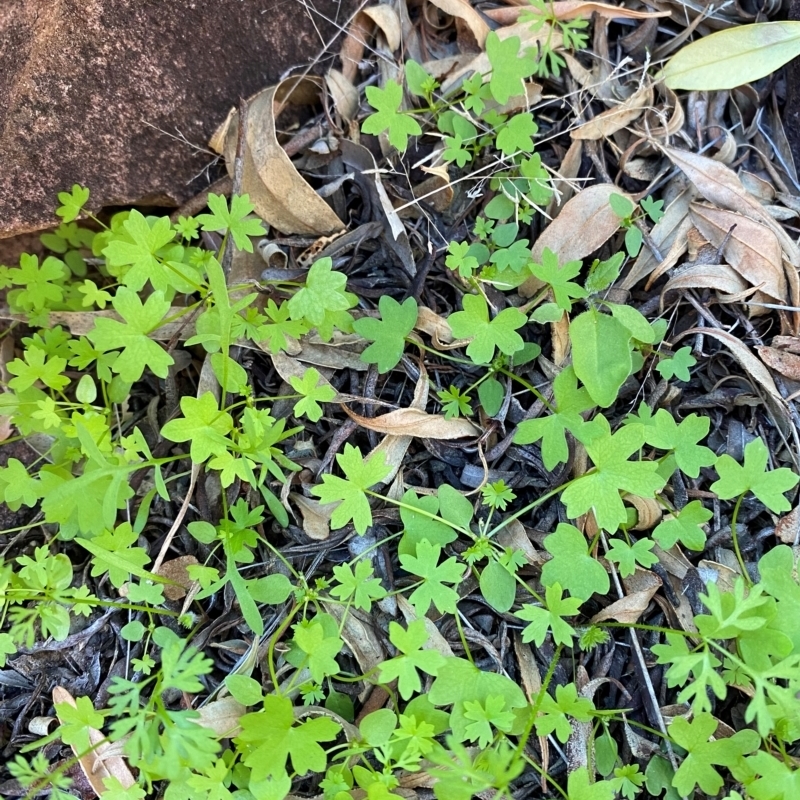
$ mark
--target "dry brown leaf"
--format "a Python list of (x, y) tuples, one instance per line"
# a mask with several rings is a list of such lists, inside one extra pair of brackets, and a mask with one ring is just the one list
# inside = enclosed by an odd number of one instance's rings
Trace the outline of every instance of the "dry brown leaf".
[(322, 504), (318, 501), (296, 493), (292, 493), (288, 496), (300, 510), (303, 520), (303, 529), (307, 536), (315, 541), (323, 541), (330, 537), (330, 519), (338, 503)]
[(200, 716), (195, 722), (202, 727), (212, 730), (218, 736), (228, 738), (238, 735), (241, 731), (239, 720), (247, 711), (246, 707), (229, 695), (215, 700), (196, 709)]
[[(537, 239), (532, 249), (533, 262), (541, 263), (542, 252), (547, 248), (558, 255), (560, 263), (582, 259), (594, 252), (619, 230), (620, 221), (609, 205), (609, 198), (612, 193), (627, 195), (612, 184), (597, 184), (580, 192), (562, 207), (558, 215)], [(520, 287), (520, 293), (525, 297), (531, 296), (536, 290), (535, 279), (530, 279)]]
[(706, 200), (713, 204), (742, 214), (762, 223), (775, 233), (788, 260), (795, 266), (800, 266), (800, 250), (783, 229), (769, 214), (760, 203), (747, 192), (736, 173), (725, 165), (713, 159), (686, 151), (663, 147), (664, 151), (673, 163), (680, 168)]
[[(257, 214), (271, 226), (286, 234), (324, 235), (340, 230), (345, 226), (326, 202), (319, 196), (299, 173), (278, 141), (276, 131), (276, 118), (286, 105), (308, 105), (317, 101), (320, 88), (318, 79), (306, 78), (288, 78), (277, 85), (266, 88), (249, 99), (243, 163), (242, 192), (248, 194)], [(238, 130), (238, 111), (233, 110), (211, 140), (212, 148), (225, 155), (227, 171), (232, 175), (236, 153)]]
[(790, 379), (796, 381), (800, 381), (800, 356), (790, 352), (789, 351), (766, 346), (758, 346), (756, 349), (762, 361), (769, 367)]
[[(663, 258), (671, 267), (686, 250), (686, 235), (691, 226), (688, 216), (689, 205), (696, 195), (696, 190), (692, 187), (683, 189), (666, 208), (664, 216), (650, 231), (651, 239), (659, 249)], [(657, 270), (662, 271), (659, 257), (645, 246), (634, 264), (618, 285), (623, 289), (630, 290), (641, 280)]]
[(514, 631), (513, 636), (513, 643), (514, 649), (520, 668), (521, 683), (529, 702), (533, 703), (536, 699), (541, 689), (542, 684), (541, 677), (537, 664), (530, 645), (523, 642), (519, 631)]
[(373, 20), (362, 13), (357, 13), (353, 19), (342, 42), (339, 53), (342, 64), (342, 73), (350, 82), (354, 82), (357, 76), (360, 62), (363, 56), (367, 40), (370, 35), (374, 25)]
[(640, 117), (644, 109), (652, 105), (653, 99), (653, 90), (651, 86), (643, 86), (622, 103), (599, 114), (587, 122), (572, 130), (570, 134), (573, 139), (582, 140), (597, 140), (607, 137), (623, 129)]
[(451, 344), (454, 340), (449, 324), (445, 318), (437, 314), (430, 309), (424, 306), (420, 306), (418, 310), (418, 316), (415, 328), (431, 337), (437, 347), (437, 343), (446, 344)]
[[(558, 20), (567, 20), (579, 18), (588, 18), (595, 14), (606, 19), (639, 19), (656, 18), (670, 16), (670, 11), (647, 12), (629, 9), (619, 6), (596, 2), (590, 2), (583, 0), (556, 0), (548, 6), (548, 12), (553, 13)], [(504, 25), (513, 24), (525, 9), (513, 6), (528, 6), (528, 0), (510, 0), (509, 6), (495, 9), (487, 9), (483, 12), (494, 21)]]
[(341, 72), (331, 68), (325, 76), (326, 85), (331, 95), (334, 107), (341, 115), (343, 119), (349, 122), (356, 118), (359, 102), (358, 91), (350, 80)]
[(528, 564), (541, 566), (544, 562), (543, 556), (536, 550), (529, 537), (525, 528), (519, 520), (513, 519), (506, 525), (501, 530), (497, 536), (497, 540), (500, 545), (513, 551), (517, 550), (522, 553)]
[(431, 176), (412, 188), (415, 199), (424, 200), (431, 205), (437, 212), (442, 213), (450, 207), (455, 195), (447, 167), (443, 165), (435, 167), (421, 166), (422, 171)]
[(489, 27), (482, 17), (472, 6), (467, 0), (430, 0), (431, 3), (447, 14), (460, 19), (464, 21), (475, 39), (479, 47), (483, 49), (489, 31)]
[(733, 357), (758, 386), (765, 391), (768, 406), (778, 424), (785, 433), (788, 429), (790, 422), (787, 409), (784, 401), (777, 389), (770, 373), (764, 365), (740, 339), (725, 331), (713, 328), (692, 328), (681, 333), (680, 338), (698, 333), (715, 339), (727, 347)]
[[(88, 782), (99, 798), (106, 790), (103, 780), (110, 778), (116, 778), (124, 789), (129, 788), (135, 784), (135, 779), (123, 757), (115, 753), (119, 749), (114, 745), (105, 741), (106, 737), (102, 732), (93, 728), (88, 728), (89, 743), (94, 749), (88, 753), (81, 753), (72, 747), (74, 753)], [(72, 695), (64, 687), (57, 686), (52, 689), (53, 704), (61, 704), (66, 703), (74, 707), (78, 707)]]
[(735, 569), (718, 562), (703, 559), (698, 562), (697, 568), (701, 575), (704, 585), (710, 581), (715, 583), (720, 592), (727, 593), (733, 592), (737, 577), (741, 577), (741, 572), (740, 567), (732, 551), (728, 551), (731, 556), (731, 562), (736, 565)]
[(781, 245), (771, 228), (735, 212), (694, 202), (690, 207), (690, 217), (701, 234), (716, 248), (723, 247), (724, 260), (753, 286), (760, 286), (764, 293), (781, 302), (785, 302), (788, 298), (783, 266)]
[(672, 276), (663, 289), (661, 295), (663, 305), (663, 300), (670, 291), (698, 288), (710, 288), (722, 293), (733, 294), (745, 291), (748, 287), (743, 278), (731, 267), (725, 264), (694, 264), (690, 263), (675, 270)]
[(634, 624), (646, 609), (659, 587), (655, 586), (649, 589), (628, 595), (616, 601), (594, 616), (590, 621), (594, 624), (612, 619), (624, 624)]
[(188, 567), (199, 564), (197, 558), (191, 555), (178, 557), (164, 562), (158, 570), (157, 574), (173, 582), (173, 584), (165, 584), (163, 592), (166, 599), (173, 601), (183, 598), (191, 588), (194, 582), (189, 576)]
[(392, 53), (399, 48), (401, 43), (401, 27), (400, 20), (396, 11), (392, 6), (385, 4), (380, 4), (364, 8), (362, 13), (374, 21), (385, 37), (389, 49)]
[(625, 501), (636, 509), (637, 513), (637, 523), (631, 530), (643, 531), (650, 530), (658, 524), (661, 520), (663, 512), (662, 506), (653, 498), (641, 497), (632, 494), (625, 497)]
[(784, 544), (792, 546), (797, 545), (800, 538), (800, 506), (796, 506), (793, 510), (779, 519), (776, 525), (775, 530), (776, 538)]
[(373, 418), (362, 417), (343, 405), (342, 407), (351, 418), (364, 428), (385, 434), (442, 440), (450, 440), (478, 436), (481, 430), (467, 419), (447, 419), (441, 415), (430, 414), (420, 409), (410, 408), (399, 409)]
[(631, 595), (640, 592), (648, 591), (654, 587), (656, 590), (662, 586), (662, 580), (656, 573), (649, 570), (641, 569), (637, 569), (633, 574), (621, 579), (626, 594)]
[(793, 353), (800, 354), (800, 337), (796, 336), (783, 336), (779, 335), (774, 337), (771, 342), (772, 346)]
[(546, 210), (549, 218), (557, 215), (557, 209), (567, 203), (572, 197), (575, 191), (575, 180), (579, 173), (582, 161), (583, 151), (583, 142), (575, 139), (570, 145), (562, 160), (557, 173), (557, 177), (553, 181), (554, 194)]
[[(411, 444), (414, 434), (388, 434), (369, 455), (379, 452), (383, 453), (385, 464), (390, 467), (390, 472), (384, 480), (387, 484), (396, 476), (405, 459), (408, 448)], [(420, 361), (420, 373), (416, 385), (410, 408), (424, 413), (429, 394), (429, 384), (427, 371), (424, 364)]]

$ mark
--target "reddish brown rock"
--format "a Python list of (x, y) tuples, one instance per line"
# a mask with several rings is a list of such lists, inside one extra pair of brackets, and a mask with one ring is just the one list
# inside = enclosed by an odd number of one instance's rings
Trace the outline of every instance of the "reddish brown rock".
[(215, 156), (206, 150), (208, 138), (238, 99), (276, 81), (289, 67), (307, 67), (337, 35), (338, 26), (345, 23), (354, 0), (318, 0), (312, 5), (293, 0), (1, 0), (0, 5), (0, 238), (53, 225), (56, 194), (80, 182), (92, 190), (91, 208), (134, 203), (175, 206), (209, 184), (204, 172)]

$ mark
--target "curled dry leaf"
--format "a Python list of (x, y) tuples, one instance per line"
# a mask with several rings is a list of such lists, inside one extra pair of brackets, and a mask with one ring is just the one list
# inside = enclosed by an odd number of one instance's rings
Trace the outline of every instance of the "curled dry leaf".
[(391, 5), (384, 4), (367, 7), (361, 12), (375, 23), (382, 33), (391, 52), (395, 51), (400, 47), (401, 41), (401, 27), (400, 20), (396, 11)]
[(415, 199), (422, 200), (428, 203), (439, 213), (446, 211), (451, 205), (455, 195), (446, 165), (441, 165), (434, 167), (421, 166), (421, 170), (431, 176), (412, 188)]
[[(90, 753), (80, 753), (73, 747), (73, 751), (89, 784), (99, 797), (106, 791), (103, 780), (114, 777), (118, 780), (124, 790), (134, 785), (135, 779), (123, 757), (117, 754), (116, 746), (104, 741), (106, 737), (101, 731), (88, 727), (89, 742), (94, 748)], [(67, 690), (57, 685), (52, 692), (53, 704), (67, 704), (77, 707), (75, 700)]]
[(296, 493), (292, 493), (288, 496), (300, 510), (303, 520), (303, 530), (309, 538), (315, 541), (324, 541), (330, 537), (330, 520), (337, 503), (322, 504), (318, 501)]
[(196, 710), (200, 716), (194, 721), (200, 726), (211, 730), (221, 738), (228, 738), (238, 735), (241, 731), (239, 720), (247, 711), (246, 707), (229, 695), (212, 701)]
[(659, 586), (654, 587), (628, 595), (616, 601), (594, 616), (590, 621), (594, 624), (612, 619), (625, 624), (634, 624), (648, 607)]
[[(413, 434), (391, 434), (386, 436), (372, 452), (382, 452), (384, 456), (384, 463), (391, 468), (385, 480), (387, 483), (395, 477), (403, 463), (405, 456), (413, 438)], [(411, 405), (412, 409), (424, 411), (427, 404), (429, 393), (429, 385), (427, 371), (420, 361), (420, 371)]]
[(570, 135), (573, 139), (584, 140), (597, 140), (607, 137), (628, 126), (642, 115), (644, 109), (652, 105), (653, 99), (653, 90), (651, 86), (644, 86), (623, 102), (601, 113), (582, 125), (572, 130)]
[(654, 527), (661, 521), (663, 510), (660, 504), (653, 498), (640, 497), (632, 494), (625, 497), (626, 502), (635, 508), (637, 513), (637, 522), (632, 529), (639, 531), (650, 530)]
[(482, 17), (472, 6), (467, 0), (430, 0), (431, 3), (447, 14), (462, 20), (467, 26), (474, 37), (479, 47), (483, 49), (489, 31), (489, 27)]
[(666, 147), (662, 149), (674, 164), (681, 169), (698, 190), (710, 203), (742, 214), (762, 223), (771, 229), (778, 239), (786, 257), (795, 267), (800, 266), (800, 250), (780, 225), (775, 221), (758, 201), (748, 193), (735, 172), (720, 162), (691, 152)]
[(415, 328), (431, 337), (435, 346), (451, 344), (454, 340), (449, 324), (446, 318), (440, 316), (425, 306), (418, 307), (418, 316)]
[(374, 669), (386, 659), (387, 655), (380, 636), (376, 632), (372, 619), (357, 609), (351, 608), (345, 610), (341, 604), (335, 603), (323, 603), (324, 609), (342, 625), (342, 637), (352, 652), (363, 673), (367, 673)]
[(326, 85), (331, 95), (335, 109), (341, 114), (342, 118), (348, 122), (352, 121), (357, 115), (359, 102), (358, 91), (350, 80), (340, 71), (331, 68), (325, 76)]
[(670, 291), (698, 288), (709, 288), (719, 292), (730, 294), (740, 293), (748, 289), (747, 284), (741, 276), (731, 267), (725, 264), (689, 264), (675, 270), (672, 276), (663, 289), (661, 295), (663, 307), (664, 300)]
[[(562, 207), (558, 215), (538, 238), (532, 249), (532, 257), (535, 262), (540, 263), (545, 247), (558, 254), (560, 263), (582, 259), (595, 251), (620, 229), (620, 219), (609, 206), (609, 197), (613, 194), (625, 194), (612, 184), (598, 184), (580, 192)], [(536, 292), (536, 279), (529, 279), (520, 288), (520, 293), (526, 298)]]
[[(249, 99), (243, 161), (242, 191), (248, 194), (257, 214), (271, 226), (286, 234), (324, 235), (341, 230), (344, 224), (328, 205), (312, 188), (299, 173), (278, 141), (276, 130), (276, 118), (287, 105), (307, 105), (317, 102), (320, 88), (318, 79), (307, 78), (290, 78), (263, 90)], [(212, 148), (225, 156), (228, 172), (232, 175), (235, 158), (238, 133), (238, 111), (232, 110), (224, 123), (215, 133), (210, 142)]]

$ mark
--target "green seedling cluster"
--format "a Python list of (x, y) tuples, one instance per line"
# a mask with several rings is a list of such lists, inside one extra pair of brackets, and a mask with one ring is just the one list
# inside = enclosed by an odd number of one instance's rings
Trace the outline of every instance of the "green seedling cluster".
[[(116, 748), (137, 776), (132, 787), (106, 777), (104, 799), (135, 800), (157, 792), (169, 800), (281, 800), (298, 790), (329, 800), (386, 800), (418, 778), (441, 800), (467, 800), (474, 795), (510, 798), (522, 772), (534, 770), (548, 792), (568, 800), (715, 795), (733, 779), (741, 797), (770, 800), (796, 798), (800, 779), (789, 752), (800, 736), (800, 588), (794, 551), (781, 545), (759, 560), (760, 583), (753, 585), (739, 550), (736, 521), (742, 501), (751, 495), (773, 513), (785, 512), (799, 476), (784, 468), (769, 470), (767, 445), (759, 438), (747, 444), (742, 464), (705, 446), (710, 421), (693, 413), (681, 420), (644, 404), (620, 423), (606, 415), (628, 379), (653, 367), (666, 380), (688, 380), (694, 360), (688, 347), (669, 355), (663, 344), (668, 325), (604, 297), (621, 272), (625, 253), (585, 266), (546, 250), (537, 264), (519, 227), (552, 197), (549, 175), (533, 148), (537, 127), (530, 112), (503, 114), (497, 108), (522, 92), (524, 78), (560, 67), (558, 55), (544, 48), (544, 63), (490, 32), (486, 45), (492, 71), (469, 78), (454, 97), (440, 98), (436, 82), (412, 61), (406, 65), (407, 90), (428, 107), (404, 111), (401, 84), (369, 87), (364, 133), (384, 134), (400, 150), (432, 120), (444, 140), (444, 159), (460, 169), (490, 148), (506, 160), (470, 242), (450, 242), (445, 262), (463, 296), (447, 321), (461, 348), (441, 354), (415, 334), (418, 302), (381, 297), (376, 316), (353, 316), (357, 300), (329, 258), (315, 261), (302, 282), (272, 282), (266, 304), (247, 286), (228, 286), (220, 261), (228, 239), (245, 251), (263, 231), (247, 196), (209, 197), (210, 213), (177, 221), (124, 211), (95, 233), (75, 224), (90, 192), (78, 186), (59, 196), (61, 225), (42, 240), (53, 255), (0, 269), (11, 309), (35, 331), (20, 341), (0, 410), (41, 455), (29, 465), (12, 458), (0, 472), (0, 497), (12, 509), (33, 508), (48, 541), (0, 565), (0, 666), (44, 637), (65, 641), (77, 617), (112, 607), (128, 614), (120, 635), (135, 649), (127, 676), (113, 678), (107, 707), (95, 709), (88, 697), (56, 705), (60, 725), (8, 767), (31, 796), (47, 785), (55, 798), (67, 798), (66, 766), (50, 766), (41, 745), (58, 738), (82, 757), (102, 744)], [(382, 373), (393, 371), (411, 348), (444, 359), (476, 380), (440, 387), (433, 403), (446, 418), (497, 414), (511, 389), (541, 402), (542, 414), (518, 424), (513, 442), (537, 451), (547, 471), (557, 471), (576, 451), (585, 454), (586, 470), (524, 504), (503, 480), (485, 484), (476, 501), (444, 483), (433, 492), (393, 491), (384, 484), (392, 472), (382, 451), (369, 454), (348, 442), (310, 494), (333, 507), (329, 526), (372, 535), (375, 509), (394, 508), (399, 583), (387, 589), (377, 566), (378, 539), (326, 575), (308, 579), (281, 556), (264, 526), (289, 524), (280, 490), (299, 466), (286, 454), (302, 428), (272, 414), (277, 400), (292, 400), (295, 421), (319, 422), (336, 393), (313, 367), (291, 381), (291, 396), (258, 397), (233, 348), (248, 343), (276, 355), (313, 330), (326, 342), (337, 332), (355, 333), (369, 343), (361, 358)], [(675, 546), (702, 552), (712, 511), (698, 499), (677, 508), (668, 487), (677, 474), (690, 483), (714, 469), (711, 491), (734, 506), (731, 530), (742, 573), (729, 592), (709, 582), (692, 631), (590, 621), (594, 597), (611, 592), (610, 574), (627, 578)], [(225, 590), (235, 597), (253, 646), (217, 686), (212, 661), (192, 644), (198, 620), (164, 599), (170, 581), (155, 571), (144, 533), (153, 510), (181, 482), (205, 472), (245, 491), (221, 492), (222, 517), (186, 524), (206, 561), (187, 567), (199, 602)], [(624, 708), (602, 708), (582, 686), (554, 678), (560, 655), (592, 650), (619, 627), (643, 628), (658, 637), (651, 654), (692, 714), (657, 732), (648, 761), (623, 763), (616, 743), (634, 730)], [(458, 613), (466, 585), (517, 632), (523, 645), (551, 643), (556, 653), (537, 688), (524, 690), (504, 672), (481, 668)], [(161, 387), (175, 367), (178, 346), (203, 363), (196, 396), (183, 396), (155, 431), (127, 409), (139, 386)], [(537, 340), (554, 323), (567, 328), (573, 361), (556, 375), (547, 397), (520, 370), (542, 353)], [(557, 498), (567, 518), (544, 535), (545, 563), (537, 568), (508, 534), (512, 526)], [(658, 219), (659, 204), (643, 200), (640, 210), (623, 197), (611, 200), (629, 256), (639, 251), (643, 216)], [(393, 615), (372, 666), (358, 662), (353, 632), (378, 607)], [(533, 736), (580, 753), (579, 765), (564, 778), (552, 778), (527, 745)], [(74, 584), (75, 567), (66, 552), (84, 552), (91, 576), (119, 590), (113, 602)], [(726, 738), (711, 712), (731, 696), (743, 698), (744, 728)], [(534, 278), (540, 288), (524, 306), (492, 307), (486, 285), (509, 292)], [(108, 310), (84, 335), (48, 321), (55, 312)], [(358, 716), (354, 698), (366, 685), (386, 693), (383, 707)], [(663, 521), (641, 531), (632, 497), (661, 506)], [(464, 649), (457, 656), (436, 628), (443, 618), (454, 622)], [(219, 254), (194, 245), (202, 229), (224, 235)], [(582, 24), (559, 24), (566, 42), (580, 47)], [(257, 560), (266, 552), (272, 559), (269, 572)]]

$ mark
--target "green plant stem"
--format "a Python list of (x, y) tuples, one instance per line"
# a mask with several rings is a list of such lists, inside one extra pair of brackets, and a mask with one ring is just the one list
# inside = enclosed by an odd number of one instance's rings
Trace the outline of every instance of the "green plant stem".
[(731, 521), (731, 535), (735, 554), (741, 570), (743, 578), (748, 587), (752, 587), (752, 581), (744, 561), (740, 548), (737, 529), (737, 522), (739, 510), (743, 499), (745, 495), (743, 494), (737, 498), (733, 511)]

